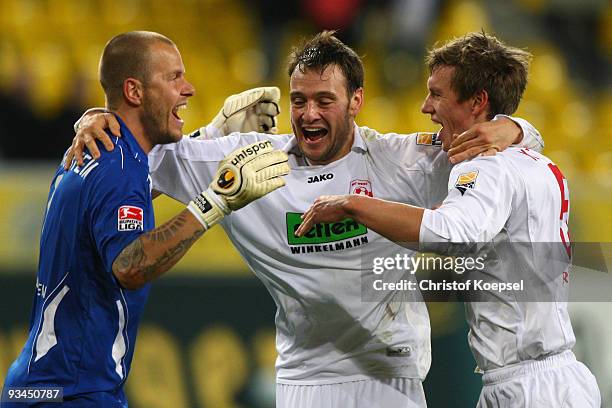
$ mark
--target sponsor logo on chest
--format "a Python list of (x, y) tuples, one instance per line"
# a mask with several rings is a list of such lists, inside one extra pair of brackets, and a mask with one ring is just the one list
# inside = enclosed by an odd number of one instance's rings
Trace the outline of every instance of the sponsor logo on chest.
[(119, 207), (118, 212), (118, 231), (130, 231), (143, 230), (143, 209), (133, 206), (126, 206), (128, 205)]
[(296, 237), (295, 233), (302, 222), (301, 213), (286, 213), (287, 239), (293, 254), (337, 251), (348, 249), (368, 243), (367, 235), (368, 229), (364, 226), (351, 219), (346, 219), (342, 221), (333, 223), (323, 223), (315, 224), (307, 233), (300, 237)]

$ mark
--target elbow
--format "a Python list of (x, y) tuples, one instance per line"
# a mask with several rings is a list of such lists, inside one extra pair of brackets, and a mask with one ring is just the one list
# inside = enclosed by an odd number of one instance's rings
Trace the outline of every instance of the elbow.
[(420, 233), (420, 249), (423, 251), (437, 253), (443, 255), (454, 255), (474, 253), (478, 250), (478, 244), (480, 237), (479, 231), (476, 225), (468, 222), (463, 221), (461, 217), (456, 214), (449, 216), (441, 211), (433, 211), (427, 223), (422, 226)]
[(143, 245), (141, 239), (136, 239), (123, 250), (115, 259), (112, 264), (112, 272), (118, 283), (124, 288), (130, 290), (136, 290), (143, 287), (147, 282), (151, 280), (152, 270), (151, 266), (146, 265)]
[(143, 287), (147, 282), (142, 273), (138, 270), (122, 270), (124, 271), (114, 269), (113, 274), (121, 287), (128, 290), (137, 290)]
[(477, 225), (461, 222), (455, 222), (449, 227), (450, 233), (448, 242), (457, 245), (464, 247), (466, 251), (472, 251), (477, 244), (482, 241), (482, 235)]

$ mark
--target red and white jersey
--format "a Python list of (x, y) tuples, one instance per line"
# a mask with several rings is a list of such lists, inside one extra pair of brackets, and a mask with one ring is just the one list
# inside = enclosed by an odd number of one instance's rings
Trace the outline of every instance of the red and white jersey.
[[(429, 320), (427, 310), (418, 293), (408, 302), (398, 302), (395, 292), (376, 302), (363, 301), (361, 279), (372, 272), (372, 258), (400, 254), (414, 255), (411, 251), (391, 243), (376, 233), (353, 221), (317, 225), (303, 237), (296, 237), (294, 233), (301, 221), (300, 217), (320, 195), (361, 194), (430, 208), (443, 200), (451, 167), (434, 134), (380, 134), (370, 129), (355, 126), (355, 138), (350, 153), (329, 165), (308, 165), (299, 151), (294, 135), (236, 134), (209, 140), (184, 139), (176, 144), (156, 146), (148, 157), (154, 188), (185, 203), (208, 187), (220, 161), (235, 148), (261, 140), (271, 140), (275, 148), (289, 152), (290, 174), (284, 177), (286, 185), (226, 217), (221, 224), (244, 260), (269, 291), (278, 307), (276, 317), (277, 381), (286, 384), (313, 384), (338, 383), (371, 378), (425, 378), (431, 363)], [(526, 143), (541, 146), (539, 134), (529, 124), (521, 122)], [(250, 305), (245, 305), (246, 317)]]
[(573, 347), (575, 339), (567, 310), (566, 298), (569, 287), (568, 275), (571, 259), (570, 240), (567, 226), (569, 214), (569, 192), (566, 180), (557, 166), (546, 157), (530, 149), (513, 147), (492, 157), (480, 157), (453, 167), (448, 184), (448, 195), (440, 209), (425, 211), (420, 232), (421, 250), (441, 252), (454, 246), (443, 247), (441, 243), (474, 243), (462, 247), (463, 254), (469, 251), (476, 256), (486, 254), (490, 248), (496, 248), (494, 256), (485, 257), (483, 275), (488, 282), (523, 282), (524, 286), (520, 291), (489, 292), (483, 302), (466, 302), (466, 313), (470, 328), (469, 342), (479, 368), (485, 371), (558, 353)]

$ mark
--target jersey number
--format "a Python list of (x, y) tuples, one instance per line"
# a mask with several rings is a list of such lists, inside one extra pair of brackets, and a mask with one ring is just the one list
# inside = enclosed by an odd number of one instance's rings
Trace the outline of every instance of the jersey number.
[[(569, 191), (566, 178), (565, 178), (560, 170), (554, 163), (550, 162), (547, 166), (553, 173), (560, 189), (561, 199), (561, 206), (559, 218), (560, 232), (560, 237), (566, 250), (568, 256), (571, 260), (571, 243), (568, 224), (569, 222)], [(538, 157), (529, 154), (529, 149), (520, 149), (520, 152), (538, 162)]]
[(571, 244), (568, 225), (569, 219), (569, 191), (567, 181), (558, 167), (552, 163), (548, 163), (548, 167), (553, 173), (559, 186), (561, 195), (561, 207), (559, 219), (560, 223), (560, 237), (564, 245), (568, 255), (571, 259)]

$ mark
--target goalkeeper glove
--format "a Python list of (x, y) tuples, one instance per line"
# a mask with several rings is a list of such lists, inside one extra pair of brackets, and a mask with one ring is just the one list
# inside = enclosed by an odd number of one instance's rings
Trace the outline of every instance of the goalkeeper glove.
[(276, 116), (280, 113), (279, 105), (280, 99), (280, 89), (276, 87), (261, 87), (248, 90), (236, 95), (232, 95), (225, 100), (223, 107), (215, 117), (211, 123), (189, 135), (191, 137), (207, 139), (211, 139), (216, 137), (225, 136), (233, 132), (247, 133), (250, 132), (270, 133), (275, 134), (277, 130)]
[(208, 189), (201, 193), (186, 206), (207, 230), (217, 223), (233, 210), (238, 209), (286, 184), (281, 176), (289, 174), (290, 169), (287, 162), (288, 158), (286, 153), (278, 150), (274, 150), (270, 141), (262, 141), (236, 149), (221, 161), (213, 180)]

